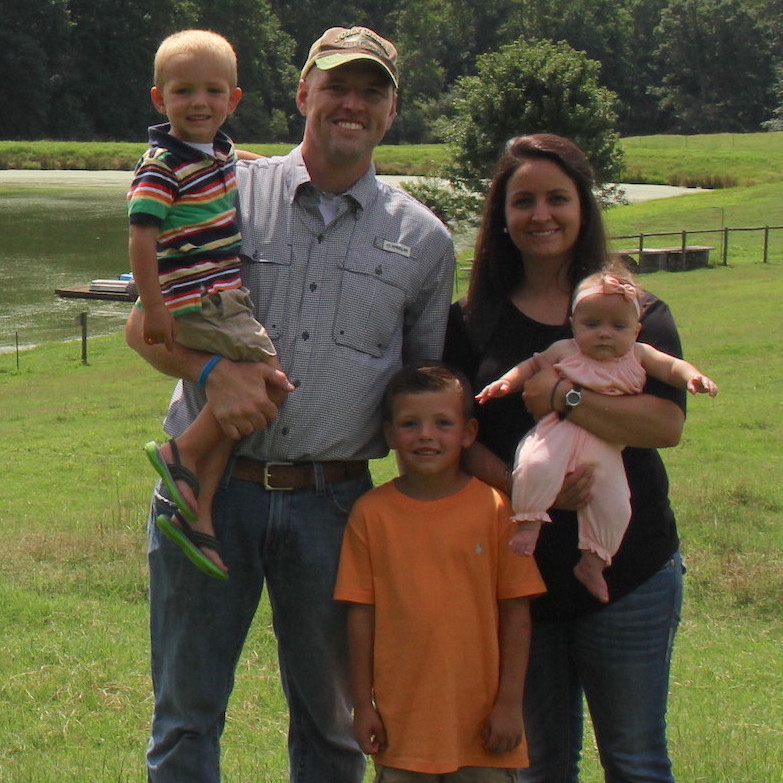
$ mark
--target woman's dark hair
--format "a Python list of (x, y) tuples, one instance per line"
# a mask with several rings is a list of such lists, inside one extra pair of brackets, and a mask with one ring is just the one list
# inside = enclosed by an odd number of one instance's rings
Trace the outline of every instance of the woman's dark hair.
[(519, 251), (506, 231), (505, 204), (508, 181), (522, 164), (532, 159), (552, 160), (573, 182), (579, 195), (581, 215), (581, 229), (574, 248), (573, 260), (568, 273), (571, 290), (585, 276), (604, 267), (607, 260), (606, 237), (599, 204), (593, 193), (595, 181), (592, 168), (583, 151), (570, 140), (556, 135), (543, 133), (512, 138), (500, 159), (487, 196), (476, 245), (465, 311), (466, 321), (476, 345), (482, 348), (491, 335), (497, 322), (501, 303), (522, 282), (524, 273)]

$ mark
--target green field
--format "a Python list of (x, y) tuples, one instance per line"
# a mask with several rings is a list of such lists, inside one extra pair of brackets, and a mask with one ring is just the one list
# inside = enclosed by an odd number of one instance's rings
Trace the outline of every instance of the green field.
[[(140, 445), (161, 434), (160, 421), (172, 383), (146, 367), (117, 336), (90, 340), (89, 365), (82, 365), (79, 343), (50, 344), (18, 355), (0, 353), (0, 416), (5, 468), (0, 498), (0, 521), (5, 533), (0, 575), (0, 783), (143, 783), (143, 756), (152, 704), (147, 665), (145, 511), (153, 480)], [(783, 401), (783, 363), (778, 359), (783, 338), (783, 253), (775, 251), (767, 264), (760, 263), (757, 243), (738, 244), (728, 266), (645, 276), (641, 282), (671, 304), (688, 357), (721, 385), (717, 399), (692, 398), (682, 444), (665, 451), (688, 569), (685, 615), (675, 651), (669, 724), (675, 770), (679, 783), (783, 783), (783, 482)], [(285, 750), (286, 714), (277, 679), (276, 656), (268, 609), (264, 604), (244, 652), (226, 729), (224, 763), (225, 783), (283, 783), (287, 778)], [(616, 208), (607, 213), (612, 234), (710, 226), (721, 208), (731, 224), (780, 225), (780, 187), (760, 185)], [(594, 748), (588, 737), (583, 783), (601, 781)], [(373, 465), (377, 479), (393, 475), (392, 459)]]
[(626, 156), (624, 181), (707, 187), (732, 187), (736, 185), (747, 186), (783, 180), (783, 132), (767, 133), (723, 134), (684, 136), (655, 136), (626, 138), (622, 143)]
[[(744, 186), (783, 181), (783, 132), (767, 133), (634, 137), (621, 140), (626, 159), (623, 181), (706, 187)], [(0, 141), (0, 169), (38, 169), (131, 170), (146, 146), (142, 143), (108, 142)], [(436, 176), (447, 160), (447, 151), (444, 145), (428, 145), (382, 146), (377, 150), (376, 159), (379, 171), (383, 174)], [(238, 145), (263, 155), (284, 154), (293, 145), (279, 144), (244, 144), (238, 139)]]
[[(133, 170), (136, 163), (147, 147), (146, 143), (108, 142), (0, 141), (0, 169), (22, 169)], [(446, 148), (442, 145), (423, 145), (381, 146), (376, 152), (375, 159), (378, 170), (381, 174), (436, 176), (446, 160)], [(293, 144), (243, 144), (237, 140), (237, 146), (265, 156), (285, 154), (292, 148)]]

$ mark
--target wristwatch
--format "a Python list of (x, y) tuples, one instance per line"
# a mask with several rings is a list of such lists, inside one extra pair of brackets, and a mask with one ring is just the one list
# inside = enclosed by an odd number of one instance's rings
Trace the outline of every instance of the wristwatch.
[(560, 414), (560, 419), (562, 420), (568, 417), (573, 410), (581, 404), (582, 400), (582, 387), (575, 383), (573, 387), (565, 393), (565, 406), (563, 410)]

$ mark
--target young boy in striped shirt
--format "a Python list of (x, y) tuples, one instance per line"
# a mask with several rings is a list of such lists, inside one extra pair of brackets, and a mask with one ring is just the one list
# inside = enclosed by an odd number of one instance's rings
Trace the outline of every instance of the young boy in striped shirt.
[[(163, 40), (156, 54), (151, 98), (156, 109), (167, 116), (169, 122), (149, 128), (150, 147), (138, 163), (128, 195), (130, 261), (143, 313), (144, 339), (149, 345), (163, 343), (169, 351), (176, 351), (176, 343), (212, 354), (197, 381), (204, 393), (210, 372), (224, 356), (236, 361), (267, 361), (279, 368), (276, 351), (263, 326), (254, 318), (252, 303), (241, 279), (239, 253), (241, 238), (236, 219), (235, 150), (231, 139), (219, 129), (239, 103), (243, 92), (237, 85), (237, 60), (231, 44), (219, 34), (202, 30), (184, 30)], [(228, 578), (212, 522), (211, 504), (234, 442), (225, 435), (207, 402), (196, 420), (184, 433), (164, 444), (148, 443), (144, 450), (162, 480), (173, 506), (171, 516), (159, 515), (155, 522), (197, 567), (214, 578)]]

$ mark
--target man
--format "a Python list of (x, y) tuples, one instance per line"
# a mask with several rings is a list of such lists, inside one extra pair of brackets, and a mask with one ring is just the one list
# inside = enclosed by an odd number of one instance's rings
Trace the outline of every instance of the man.
[(149, 779), (155, 783), (214, 783), (219, 780), (219, 743), (237, 660), (265, 582), (269, 590), (278, 642), (282, 682), (289, 706), (290, 780), (296, 783), (360, 783), (365, 761), (352, 737), (344, 606), (331, 600), (343, 530), (352, 503), (371, 486), (366, 460), (386, 454), (381, 428), (380, 400), (388, 379), (405, 362), (439, 358), (453, 281), (454, 251), (446, 229), (415, 200), (376, 179), (371, 155), (396, 116), (398, 79), (396, 47), (369, 29), (330, 28), (312, 47), (297, 90), (297, 106), (307, 120), (302, 144), (285, 157), (245, 162), (238, 168), (244, 281), (275, 344), (288, 379), (262, 363), (234, 363), (176, 347), (173, 352), (143, 343), (136, 313), (129, 319), (128, 343), (159, 369), (181, 378), (167, 417), (167, 432), (176, 437), (203, 405), (202, 387), (226, 433), (234, 437), (244, 436), (214, 506), (214, 519), (230, 578), (221, 584), (203, 576), (151, 525), (150, 544), (151, 634), (155, 710), (148, 756)]

